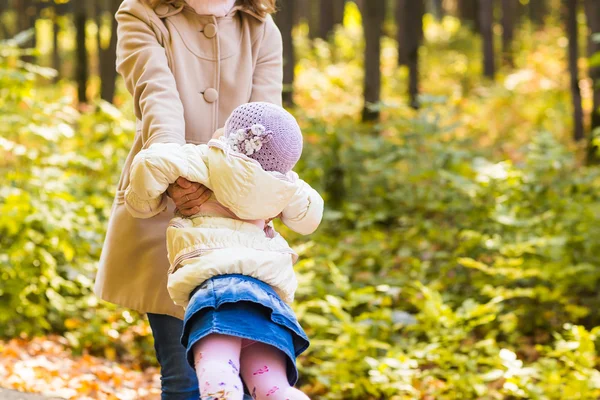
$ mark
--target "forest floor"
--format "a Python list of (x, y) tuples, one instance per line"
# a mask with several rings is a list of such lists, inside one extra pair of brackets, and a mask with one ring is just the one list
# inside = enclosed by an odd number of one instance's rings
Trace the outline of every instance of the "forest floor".
[(25, 393), (12, 390), (9, 390), (0, 388), (0, 399), (5, 400), (47, 400), (60, 399), (58, 398), (50, 398), (45, 396), (34, 394)]
[[(117, 399), (136, 399), (151, 400), (160, 398), (160, 382), (159, 371), (156, 367), (140, 370), (132, 366), (85, 354), (77, 355), (71, 352), (64, 338), (57, 336), (49, 336), (29, 340), (15, 339), (5, 342), (0, 341), (0, 385), (6, 389), (0, 389), (0, 399), (25, 400), (66, 398), (112, 400)], [(20, 392), (38, 393), (31, 396)], [(40, 397), (41, 394), (49, 397)]]

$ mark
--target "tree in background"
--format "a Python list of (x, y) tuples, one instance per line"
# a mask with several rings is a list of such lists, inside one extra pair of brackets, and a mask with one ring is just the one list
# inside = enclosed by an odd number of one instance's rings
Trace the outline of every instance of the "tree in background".
[(365, 40), (365, 45), (364, 62), (365, 66), (364, 91), (364, 106), (362, 116), (362, 121), (373, 121), (379, 119), (379, 112), (370, 106), (380, 101), (381, 83), (381, 68), (380, 64), (381, 48), (380, 39), (382, 35), (382, 27), (385, 17), (385, 0), (369, 0), (362, 3), (362, 18)]
[(433, 15), (437, 20), (441, 20), (444, 16), (445, 15), (445, 11), (444, 7), (443, 0), (430, 0), (430, 5), (431, 11)]
[(343, 16), (345, 4), (345, 0), (317, 0), (318, 6), (318, 13), (313, 12), (311, 16), (315, 20), (310, 23), (311, 29), (317, 29), (318, 25), (318, 32), (314, 33), (314, 37), (318, 37), (325, 40), (328, 40), (333, 32), (336, 25), (343, 23)]
[(482, 35), (483, 53), (483, 70), (486, 77), (493, 79), (495, 75), (494, 39), (493, 29), (494, 17), (493, 19), (494, 9), (494, 0), (479, 0), (479, 9), (480, 27)]
[(319, 28), (318, 37), (319, 37), (325, 40), (329, 38), (333, 31), (335, 23), (334, 16), (334, 9), (335, 5), (333, 0), (325, 1), (321, 0), (319, 6), (319, 12), (318, 16), (319, 22)]
[(333, 15), (335, 25), (343, 25), (344, 19), (344, 14), (346, 2), (346, 0), (332, 0), (332, 1), (334, 5), (334, 17)]
[(309, 15), (308, 11), (310, 6), (309, 0), (296, 0), (291, 2), (294, 8), (294, 25), (304, 22), (308, 23)]
[[(114, 17), (122, 0), (96, 0), (96, 18), (98, 27), (97, 40), (98, 44), (99, 66), (99, 72), (101, 83), (100, 94), (102, 99), (112, 103), (114, 98), (115, 90), (115, 86), (117, 75), (116, 66), (116, 57), (117, 37), (116, 33), (117, 27), (117, 23)], [(101, 39), (101, 28), (103, 24), (103, 17), (108, 14), (111, 22), (110, 27), (110, 37), (108, 45), (106, 47)]]
[(408, 30), (406, 26), (406, 22), (407, 18), (405, 17), (406, 11), (406, 3), (410, 3), (410, 0), (397, 0), (395, 8), (395, 19), (397, 31), (396, 32), (396, 39), (398, 46), (398, 65), (407, 65), (408, 61), (408, 55), (407, 46), (406, 42), (410, 40), (409, 34)]
[[(10, 37), (11, 35), (7, 26), (1, 20), (0, 23), (0, 39), (6, 39)], [(1, 2), (0, 0), (0, 16), (4, 15), (3, 14), (7, 9), (8, 4), (7, 4), (6, 0), (2, 0)]]
[(288, 1), (280, 0), (278, 2), (278, 11), (275, 15), (275, 20), (282, 34), (283, 46), (283, 58), (284, 62), (283, 69), (283, 83), (284, 87), (283, 94), (283, 104), (289, 107), (293, 105), (293, 88), (295, 64), (295, 58), (292, 33), (294, 22), (294, 4)]
[(519, 0), (516, 1), (515, 22), (517, 25), (523, 21), (529, 19), (529, 5), (523, 3)]
[(516, 11), (518, 4), (518, 0), (502, 0), (502, 46), (503, 62), (510, 67), (514, 67), (513, 45)]
[[(35, 33), (35, 27), (38, 11), (37, 4), (32, 0), (13, 0), (12, 7), (16, 12), (17, 16), (17, 29), (19, 33), (30, 29), (34, 29), (34, 34), (32, 35), (30, 40), (23, 44), (23, 47), (29, 49), (35, 49), (37, 45), (37, 37)], [(35, 55), (25, 55), (21, 58), (26, 62), (35, 63)]]
[(76, 72), (75, 77), (78, 87), (78, 99), (79, 103), (88, 103), (87, 92), (87, 83), (89, 75), (88, 58), (86, 46), (86, 32), (85, 32), (87, 17), (86, 3), (82, 1), (74, 1), (74, 23), (76, 31)]
[[(595, 131), (600, 128), (600, 3), (596, 0), (585, 0), (585, 7), (586, 17), (589, 35), (588, 46), (588, 55), (590, 59), (589, 74), (592, 81), (593, 99), (593, 107), (591, 116), (590, 139), (594, 137)], [(600, 163), (600, 148), (596, 146), (590, 141), (588, 156), (588, 162), (596, 164)]]
[[(418, 52), (423, 40), (422, 18), (426, 5), (436, 15), (443, 15), (443, 4), (454, 4), (462, 22), (469, 25), (482, 34), (483, 52), (483, 71), (486, 76), (493, 78), (495, 71), (493, 32), (494, 4), (502, 11), (502, 45), (503, 61), (506, 65), (514, 66), (513, 53), (514, 31), (521, 16), (541, 25), (551, 9), (550, 0), (531, 0), (527, 2), (516, 0), (455, 0), (451, 2), (436, 0), (356, 0), (363, 14), (365, 37), (365, 73), (364, 92), (366, 105), (379, 102), (381, 81), (380, 62), (380, 38), (386, 10), (391, 3), (396, 5), (395, 15), (387, 16), (396, 19), (398, 47), (398, 63), (409, 68), (409, 81), (408, 88), (411, 106), (417, 108), (419, 76)], [(65, 25), (62, 20), (72, 20), (75, 27), (75, 50), (73, 55), (64, 59), (75, 62), (75, 73), (71, 78), (79, 85), (78, 96), (81, 102), (87, 102), (87, 85), (89, 78), (89, 52), (86, 48), (85, 24), (94, 20), (99, 27), (98, 46), (100, 97), (111, 102), (115, 92), (115, 81), (117, 74), (115, 69), (116, 25), (114, 14), (122, 0), (0, 0), (0, 15), (4, 12), (8, 13), (2, 21), (8, 24), (0, 24), (0, 35), (7, 37), (34, 26), (42, 8), (49, 8), (45, 16), (52, 24), (52, 43), (51, 66), (60, 71), (63, 62), (59, 47), (59, 32)], [(342, 23), (345, 0), (279, 0), (279, 11), (275, 17), (282, 33), (284, 44), (284, 102), (289, 106), (293, 104), (293, 86), (295, 60), (292, 39), (292, 27), (302, 20), (309, 23), (311, 35), (328, 39), (337, 24)], [(586, 14), (590, 31), (589, 56), (592, 60), (590, 66), (590, 76), (594, 83), (594, 111), (592, 115), (592, 128), (600, 128), (600, 106), (599, 63), (595, 62), (600, 56), (594, 56), (600, 49), (600, 20), (599, 14), (600, 0), (584, 0)], [(571, 12), (577, 1), (563, 0), (562, 14), (567, 22), (568, 35), (572, 44), (569, 48), (569, 67), (575, 114), (575, 135), (581, 138), (581, 95), (577, 84), (579, 77), (576, 73), (577, 43)], [(378, 119), (378, 113), (366, 107), (363, 116), (365, 120)], [(33, 41), (24, 45), (28, 47), (36, 45)]]
[(54, 4), (52, 12), (52, 34), (53, 38), (52, 43), (52, 68), (56, 70), (57, 74), (55, 78), (55, 82), (59, 80), (61, 76), (60, 46), (59, 43), (60, 23), (59, 20), (62, 15), (64, 5)]
[[(529, 5), (530, 17), (532, 24), (538, 27), (542, 27), (548, 14), (547, 0), (529, 0)], [(578, 0), (574, 0), (575, 2)]]
[(307, 20), (309, 27), (309, 36), (312, 40), (318, 37), (319, 25), (320, 0), (307, 0), (308, 4), (307, 11)]
[(457, 0), (458, 14), (462, 22), (471, 27), (472, 31), (479, 32), (480, 30), (479, 7), (479, 0)]
[(577, 16), (579, 0), (567, 0), (563, 2), (566, 9), (566, 31), (568, 39), (568, 61), (570, 76), (570, 83), (572, 99), (573, 109), (574, 140), (578, 141), (584, 138), (583, 120), (582, 99), (579, 84), (578, 59), (578, 31)]
[(588, 52), (590, 63), (589, 75), (592, 80), (593, 94), (593, 109), (591, 127), (595, 129), (600, 127), (600, 3), (596, 0), (585, 0), (586, 17), (589, 31)]
[(409, 95), (411, 107), (415, 109), (419, 108), (418, 99), (418, 82), (419, 78), (418, 65), (418, 51), (423, 39), (423, 16), (425, 12), (425, 4), (423, 0), (397, 0), (396, 5), (396, 19), (397, 31), (398, 53), (398, 65), (406, 65), (409, 69)]

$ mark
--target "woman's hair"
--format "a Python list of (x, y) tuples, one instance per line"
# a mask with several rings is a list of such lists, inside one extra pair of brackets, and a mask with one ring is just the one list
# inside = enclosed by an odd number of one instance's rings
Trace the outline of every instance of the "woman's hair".
[[(237, 0), (236, 4), (241, 6), (246, 9), (253, 12), (258, 15), (263, 17), (267, 15), (276, 11), (276, 0)], [(150, 6), (154, 8), (160, 4), (169, 4), (175, 7), (179, 7), (185, 3), (185, 0), (145, 0)]]

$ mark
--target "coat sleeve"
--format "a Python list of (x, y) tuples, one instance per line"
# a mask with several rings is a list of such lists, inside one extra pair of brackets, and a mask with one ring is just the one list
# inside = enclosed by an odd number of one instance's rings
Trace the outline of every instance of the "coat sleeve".
[(156, 143), (141, 151), (135, 156), (130, 169), (130, 183), (125, 193), (125, 206), (132, 216), (139, 218), (149, 218), (165, 210), (167, 205), (167, 200), (164, 194), (170, 184), (174, 183), (180, 176), (194, 182), (200, 183), (210, 188), (210, 183), (208, 165), (208, 145), (200, 145), (188, 144), (181, 146), (177, 144)]
[(251, 95), (250, 102), (256, 102), (260, 101), (272, 103), (278, 105), (282, 105), (283, 58), (282, 54), (283, 50), (281, 33), (270, 15), (265, 22), (265, 27), (253, 75), (252, 91)]
[(135, 0), (125, 0), (116, 14), (117, 26), (117, 71), (122, 75), (127, 90), (132, 94), (134, 102), (134, 111), (137, 118), (142, 124), (142, 141), (145, 149), (153, 143), (166, 142), (185, 144), (185, 125), (183, 107), (176, 85), (175, 79), (169, 67), (168, 59), (165, 50), (161, 45), (159, 39), (162, 35), (151, 15), (157, 18), (148, 7), (145, 1)]
[(295, 232), (305, 235), (313, 233), (318, 227), (322, 219), (324, 207), (324, 201), (317, 191), (305, 182), (300, 179), (296, 181), (297, 190), (292, 199), (283, 211), (281, 215), (281, 219), (284, 224)]

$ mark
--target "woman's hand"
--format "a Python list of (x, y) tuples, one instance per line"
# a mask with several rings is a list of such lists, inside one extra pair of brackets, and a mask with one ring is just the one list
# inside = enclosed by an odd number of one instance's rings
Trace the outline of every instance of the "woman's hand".
[(185, 216), (190, 216), (195, 214), (200, 211), (200, 206), (206, 202), (211, 197), (212, 193), (209, 189), (199, 183), (191, 182), (180, 176), (175, 183), (170, 185), (167, 190), (168, 196), (172, 198), (181, 214)]

